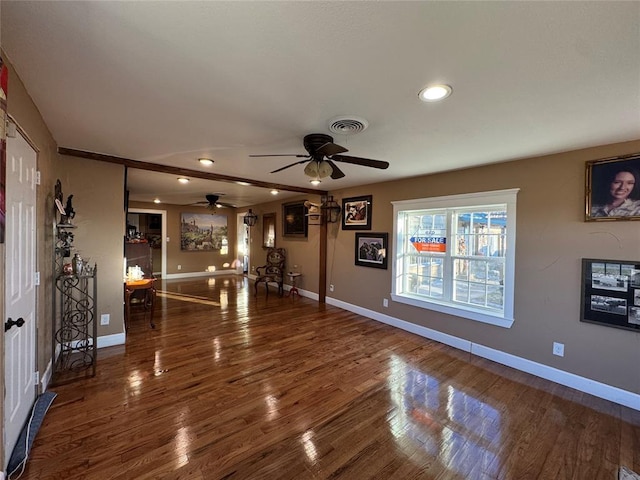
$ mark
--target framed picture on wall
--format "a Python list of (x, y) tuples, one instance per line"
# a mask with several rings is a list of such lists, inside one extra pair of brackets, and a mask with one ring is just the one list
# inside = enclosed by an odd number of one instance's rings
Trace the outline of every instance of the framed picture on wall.
[(585, 217), (586, 221), (629, 220), (640, 220), (640, 153), (629, 156), (619, 157), (587, 162), (586, 167), (586, 177), (585, 198), (586, 208)]
[(191, 213), (181, 213), (181, 251), (220, 251), (222, 255), (227, 253), (228, 245), (227, 215)]
[(288, 237), (307, 237), (308, 228), (307, 225), (307, 209), (305, 206), (304, 201), (300, 202), (283, 203), (283, 236)]
[(342, 202), (342, 230), (371, 230), (372, 206), (372, 195), (358, 197), (344, 198)]
[(355, 265), (376, 268), (387, 269), (388, 233), (362, 233), (358, 232), (355, 237)]
[(276, 246), (276, 213), (264, 213), (263, 216), (263, 242), (262, 246), (265, 248), (272, 248)]
[(630, 330), (640, 331), (640, 261), (629, 261), (594, 259), (582, 259), (581, 321)]

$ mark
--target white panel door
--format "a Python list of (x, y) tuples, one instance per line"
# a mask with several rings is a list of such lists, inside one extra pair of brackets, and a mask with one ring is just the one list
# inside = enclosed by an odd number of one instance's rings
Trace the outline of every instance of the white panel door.
[[(22, 428), (30, 413), (36, 394), (34, 375), (35, 369), (36, 325), (36, 296), (34, 280), (36, 264), (35, 238), (36, 190), (35, 178), (36, 168), (36, 153), (22, 136), (18, 132), (14, 138), (7, 138), (6, 197), (6, 269), (5, 298), (6, 310), (4, 343), (5, 347), (5, 371), (4, 428), (5, 468)], [(14, 324), (7, 330), (9, 319), (19, 324)]]

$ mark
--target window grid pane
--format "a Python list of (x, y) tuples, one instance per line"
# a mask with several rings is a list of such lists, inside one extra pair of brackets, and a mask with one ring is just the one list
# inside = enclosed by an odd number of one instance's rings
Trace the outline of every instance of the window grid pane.
[[(506, 208), (502, 206), (495, 209), (482, 208), (458, 210), (454, 209), (446, 210), (403, 212), (404, 225), (401, 251), (403, 268), (402, 291), (416, 296), (465, 304), (500, 313), (504, 308), (504, 287), (506, 240)], [(447, 215), (450, 219), (450, 230), (447, 224)]]

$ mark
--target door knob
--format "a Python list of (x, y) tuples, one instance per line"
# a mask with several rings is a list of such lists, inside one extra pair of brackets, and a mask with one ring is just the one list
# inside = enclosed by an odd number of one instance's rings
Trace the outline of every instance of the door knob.
[(15, 324), (18, 328), (23, 326), (25, 322), (23, 318), (21, 317), (14, 321), (13, 319), (9, 318), (7, 322), (5, 324), (5, 332), (12, 328)]

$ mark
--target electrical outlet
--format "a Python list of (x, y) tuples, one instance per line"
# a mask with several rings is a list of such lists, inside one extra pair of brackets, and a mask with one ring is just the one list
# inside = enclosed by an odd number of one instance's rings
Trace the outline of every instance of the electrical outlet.
[(181, 268), (182, 268), (180, 264), (178, 265), (177, 266), (177, 270), (181, 270)]
[(329, 291), (332, 292), (334, 291), (334, 286), (335, 285), (331, 284), (329, 286)]
[(564, 355), (564, 344), (562, 343), (554, 342), (553, 345), (553, 354), (558, 356), (563, 357)]
[(110, 314), (101, 314), (100, 321), (100, 325), (109, 325), (110, 319)]
[(388, 299), (384, 298), (383, 301), (383, 307), (388, 307)]

